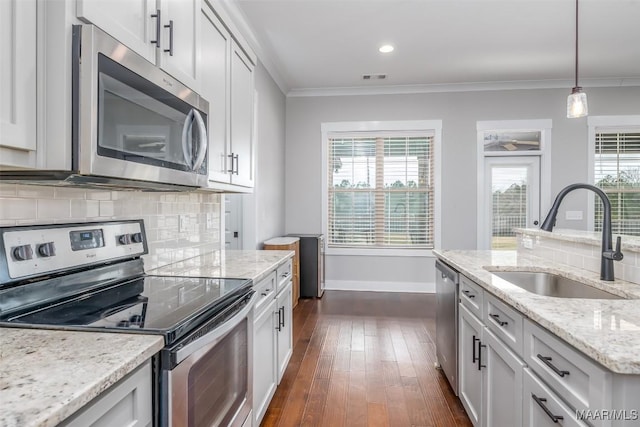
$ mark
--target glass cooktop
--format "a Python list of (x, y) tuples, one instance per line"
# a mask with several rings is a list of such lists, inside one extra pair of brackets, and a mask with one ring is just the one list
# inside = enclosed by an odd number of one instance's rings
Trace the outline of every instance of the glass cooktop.
[(163, 334), (168, 344), (213, 317), (251, 290), (252, 281), (248, 279), (204, 278), (148, 275), (128, 280), (39, 310), (21, 314), (6, 320), (7, 322), (32, 325), (77, 328), (101, 328)]

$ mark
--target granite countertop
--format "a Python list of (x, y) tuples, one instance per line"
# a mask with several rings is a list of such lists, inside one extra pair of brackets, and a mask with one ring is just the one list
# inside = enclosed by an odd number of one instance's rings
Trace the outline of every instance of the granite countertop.
[(54, 426), (70, 416), (158, 352), (165, 345), (162, 336), (96, 332), (81, 332), (10, 328), (3, 328), (0, 333), (0, 425), (6, 427), (43, 427)]
[[(626, 374), (640, 374), (640, 300), (640, 285), (620, 280), (606, 282), (599, 280), (599, 274), (544, 259), (532, 255), (512, 251), (435, 250), (436, 255), (482, 287), (585, 354), (614, 372)], [(487, 270), (500, 271), (525, 270), (530, 271), (546, 271), (564, 276), (630, 299), (612, 300), (560, 298), (546, 297), (528, 292), (492, 274)]]
[(288, 258), (294, 255), (294, 251), (280, 250), (221, 250), (204, 254), (175, 263), (162, 267), (147, 271), (148, 274), (153, 274), (173, 276), (210, 277), (243, 278), (252, 279), (255, 283), (268, 275)]

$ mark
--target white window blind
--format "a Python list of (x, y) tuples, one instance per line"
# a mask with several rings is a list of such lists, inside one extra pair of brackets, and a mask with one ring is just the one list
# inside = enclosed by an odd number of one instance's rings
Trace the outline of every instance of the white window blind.
[[(640, 129), (632, 129), (627, 131), (598, 129), (595, 134), (595, 165), (594, 169), (595, 185), (602, 189), (610, 199), (612, 207), (612, 229), (615, 234), (640, 235)], [(595, 197), (595, 227), (596, 231), (601, 231), (603, 210), (600, 199)]]
[(328, 195), (328, 247), (364, 247), (433, 248), (434, 240), (434, 136), (426, 134), (418, 135), (398, 132), (391, 135), (382, 134), (330, 137), (328, 143)]

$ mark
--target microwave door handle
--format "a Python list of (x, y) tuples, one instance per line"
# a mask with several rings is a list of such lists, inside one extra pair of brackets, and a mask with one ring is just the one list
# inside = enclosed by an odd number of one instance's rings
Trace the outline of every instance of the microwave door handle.
[(193, 157), (191, 153), (191, 145), (189, 140), (188, 135), (192, 127), (194, 116), (194, 110), (192, 109), (188, 114), (185, 119), (183, 126), (182, 137), (182, 148), (185, 162), (189, 167), (193, 167)]
[(194, 170), (198, 170), (202, 165), (205, 159), (207, 151), (207, 145), (208, 140), (206, 127), (203, 119), (201, 115), (195, 108), (192, 112), (193, 112), (200, 136), (199, 141), (198, 153), (193, 168)]

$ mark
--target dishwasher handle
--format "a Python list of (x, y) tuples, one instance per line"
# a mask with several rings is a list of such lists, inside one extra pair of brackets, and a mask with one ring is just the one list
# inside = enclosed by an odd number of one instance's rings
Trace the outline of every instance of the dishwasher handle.
[(443, 279), (447, 279), (456, 284), (458, 283), (458, 272), (451, 268), (447, 265), (439, 260), (436, 260), (436, 268)]

